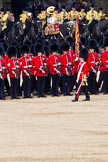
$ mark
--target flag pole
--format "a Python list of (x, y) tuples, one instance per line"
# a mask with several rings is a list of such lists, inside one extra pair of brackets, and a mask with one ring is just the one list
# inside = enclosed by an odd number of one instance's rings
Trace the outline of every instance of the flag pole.
[(79, 25), (79, 20), (77, 16), (76, 20), (75, 33), (75, 52), (77, 56), (79, 56), (80, 46), (80, 38)]

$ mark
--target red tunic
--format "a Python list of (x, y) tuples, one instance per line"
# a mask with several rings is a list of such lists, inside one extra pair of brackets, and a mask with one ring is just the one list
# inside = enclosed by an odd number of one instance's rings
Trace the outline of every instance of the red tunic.
[(27, 55), (28, 56), (24, 56), (20, 58), (20, 64), (22, 72), (22, 76), (27, 76), (26, 71), (30, 76), (31, 74), (31, 70), (33, 66), (32, 65), (32, 61), (31, 57)]
[(94, 69), (92, 68), (97, 68), (97, 67), (99, 63), (99, 58), (97, 53), (95, 52), (93, 53), (89, 53), (87, 63), (89, 67), (90, 72), (92, 70)]
[(19, 78), (20, 76), (20, 64), (18, 58), (10, 58), (8, 61), (7, 67), (9, 72), (9, 76), (12, 78)]
[(49, 75), (48, 74), (47, 60), (46, 56), (42, 55), (43, 56), (37, 56), (33, 58), (33, 66), (35, 70), (35, 75), (40, 77), (45, 76)]
[(61, 57), (58, 55), (53, 55), (51, 54), (48, 58), (48, 62), (49, 70), (51, 75), (61, 74)]
[(103, 71), (108, 71), (108, 51), (104, 51), (101, 56), (101, 60), (103, 67)]
[(0, 72), (1, 76), (0, 74), (0, 79), (5, 79), (7, 76), (7, 67), (6, 63), (4, 59), (0, 59)]
[(78, 68), (77, 81), (78, 83), (79, 80), (82, 81), (84, 76), (87, 78), (89, 73), (89, 68), (87, 63), (83, 61), (79, 61)]
[(72, 73), (72, 59), (71, 54), (70, 56), (68, 52), (67, 52), (61, 56), (61, 72), (62, 74), (71, 75)]

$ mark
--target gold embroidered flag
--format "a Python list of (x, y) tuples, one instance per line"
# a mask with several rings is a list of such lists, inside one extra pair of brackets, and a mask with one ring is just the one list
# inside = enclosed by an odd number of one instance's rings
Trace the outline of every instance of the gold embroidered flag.
[(76, 21), (75, 32), (75, 51), (76, 55), (79, 55), (80, 45), (80, 38), (79, 25), (79, 19), (77, 17)]

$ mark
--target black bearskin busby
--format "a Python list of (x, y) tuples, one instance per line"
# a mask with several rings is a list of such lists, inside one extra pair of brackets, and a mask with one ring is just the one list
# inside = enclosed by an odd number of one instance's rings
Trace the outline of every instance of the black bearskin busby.
[(10, 46), (7, 50), (7, 54), (10, 58), (14, 56), (18, 56), (17, 55), (18, 52), (16, 47), (14, 46)]
[(94, 39), (90, 40), (89, 43), (88, 48), (90, 49), (94, 49), (94, 51), (97, 47), (97, 41)]
[(70, 45), (68, 41), (65, 41), (61, 43), (61, 51), (68, 51), (70, 47)]
[(50, 51), (49, 46), (45, 45), (44, 44), (43, 51), (43, 52), (46, 56), (47, 58), (49, 55)]
[(40, 52), (44, 53), (43, 52), (43, 48), (42, 44), (38, 43), (37, 42), (34, 46), (34, 54), (35, 56)]
[(59, 47), (58, 43), (52, 43), (50, 46), (50, 52), (58, 52), (59, 51)]
[(23, 55), (25, 53), (29, 53), (29, 49), (28, 45), (25, 45), (25, 44), (21, 46), (21, 54)]
[(88, 57), (88, 50), (86, 48), (82, 48), (79, 54), (79, 57), (84, 59), (84, 61), (87, 61)]

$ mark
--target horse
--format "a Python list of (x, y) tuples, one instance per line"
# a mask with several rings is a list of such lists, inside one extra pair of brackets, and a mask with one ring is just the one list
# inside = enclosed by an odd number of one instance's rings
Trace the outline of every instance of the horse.
[(94, 21), (90, 24), (88, 25), (88, 29), (90, 37), (97, 40), (98, 41), (103, 38), (104, 33), (108, 30), (108, 20), (103, 20), (99, 21)]
[(15, 22), (8, 20), (7, 23), (7, 27), (5, 31), (6, 33), (6, 39), (10, 45), (12, 43), (15, 41), (15, 35), (14, 24)]
[(44, 29), (42, 27), (42, 22), (39, 20), (35, 19), (34, 22), (34, 29), (37, 37), (42, 37), (40, 38), (44, 37)]
[(24, 33), (23, 27), (21, 21), (20, 23), (19, 21), (14, 24), (15, 35), (16, 39), (23, 35)]
[(26, 24), (26, 28), (24, 29), (24, 33), (23, 38), (24, 36), (24, 41), (27, 40), (27, 39), (32, 41), (33, 43), (35, 41), (38, 36), (39, 38), (39, 29), (38, 22), (36, 21), (28, 21)]

